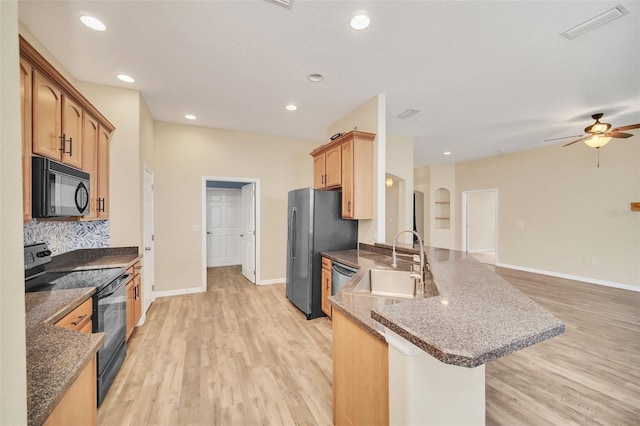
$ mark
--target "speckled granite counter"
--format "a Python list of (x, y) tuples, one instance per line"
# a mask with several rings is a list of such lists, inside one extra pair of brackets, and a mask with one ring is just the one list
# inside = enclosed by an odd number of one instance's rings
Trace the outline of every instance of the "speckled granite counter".
[(47, 270), (52, 272), (59, 271), (70, 271), (120, 267), (127, 268), (133, 265), (142, 258), (138, 251), (138, 247), (111, 247), (107, 248), (83, 249), (76, 250), (52, 257), (52, 262), (47, 266)]
[(25, 295), (26, 313), (27, 373), (28, 405), (28, 425), (42, 425), (84, 368), (102, 345), (104, 340), (104, 333), (85, 334), (53, 325), (95, 293), (95, 288), (80, 288), (76, 289), (29, 293)]
[(425, 247), (426, 253), (437, 290), (438, 296), (418, 299), (396, 299), (372, 295), (363, 289), (362, 283), (368, 279), (369, 270), (373, 268), (389, 268), (391, 263), (389, 256), (362, 250), (352, 250), (321, 253), (325, 256), (360, 269), (347, 285), (329, 300), (333, 307), (349, 317), (374, 336), (384, 341), (384, 326), (388, 328), (444, 363), (467, 367), (475, 367), (563, 333), (564, 324), (488, 268), (463, 252)]

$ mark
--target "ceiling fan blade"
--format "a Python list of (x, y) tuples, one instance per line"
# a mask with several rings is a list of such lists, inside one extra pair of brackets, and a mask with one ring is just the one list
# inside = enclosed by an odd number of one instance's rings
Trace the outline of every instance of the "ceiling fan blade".
[(611, 130), (611, 133), (619, 132), (620, 131), (636, 129), (640, 128), (640, 123), (636, 124), (618, 127)]
[(605, 133), (604, 136), (615, 138), (628, 138), (633, 136), (632, 134), (619, 132), (607, 132), (609, 133)]
[(543, 140), (546, 142), (549, 141), (553, 141), (562, 139), (573, 138), (577, 138), (583, 136), (581, 135), (575, 135), (573, 136), (562, 137), (547, 139)]
[(588, 135), (581, 138), (566, 144), (561, 147), (564, 147), (569, 146), (576, 143), (584, 141), (590, 138), (591, 136), (592, 135)]

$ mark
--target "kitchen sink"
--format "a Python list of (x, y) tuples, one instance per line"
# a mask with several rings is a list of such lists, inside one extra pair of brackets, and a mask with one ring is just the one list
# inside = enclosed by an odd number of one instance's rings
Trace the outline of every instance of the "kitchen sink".
[(370, 269), (370, 288), (371, 294), (389, 297), (410, 298), (415, 298), (415, 282), (411, 275), (411, 271), (403, 271), (384, 269)]

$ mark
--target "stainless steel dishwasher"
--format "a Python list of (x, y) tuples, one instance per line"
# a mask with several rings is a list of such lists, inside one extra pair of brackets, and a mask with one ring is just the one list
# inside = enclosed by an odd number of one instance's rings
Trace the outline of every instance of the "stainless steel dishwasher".
[(353, 276), (357, 271), (357, 269), (334, 261), (332, 263), (332, 272), (331, 276), (332, 284), (332, 295), (335, 295)]

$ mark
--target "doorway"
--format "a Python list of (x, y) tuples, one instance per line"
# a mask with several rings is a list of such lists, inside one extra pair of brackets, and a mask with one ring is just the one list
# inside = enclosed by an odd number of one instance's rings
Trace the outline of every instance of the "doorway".
[(146, 312), (155, 299), (154, 280), (154, 175), (152, 169), (144, 164), (143, 197), (143, 238), (144, 248), (143, 269), (144, 273), (143, 286), (143, 311), (141, 321), (143, 324), (146, 317)]
[(494, 265), (497, 263), (498, 249), (498, 189), (488, 189), (484, 190), (466, 191), (462, 193), (462, 237), (462, 250), (468, 253), (481, 262)]
[(203, 291), (207, 291), (207, 267), (241, 265), (242, 275), (253, 284), (259, 283), (260, 272), (259, 267), (259, 242), (260, 238), (259, 225), (259, 207), (260, 187), (258, 179), (248, 178), (214, 177), (203, 177), (202, 184), (202, 287)]

